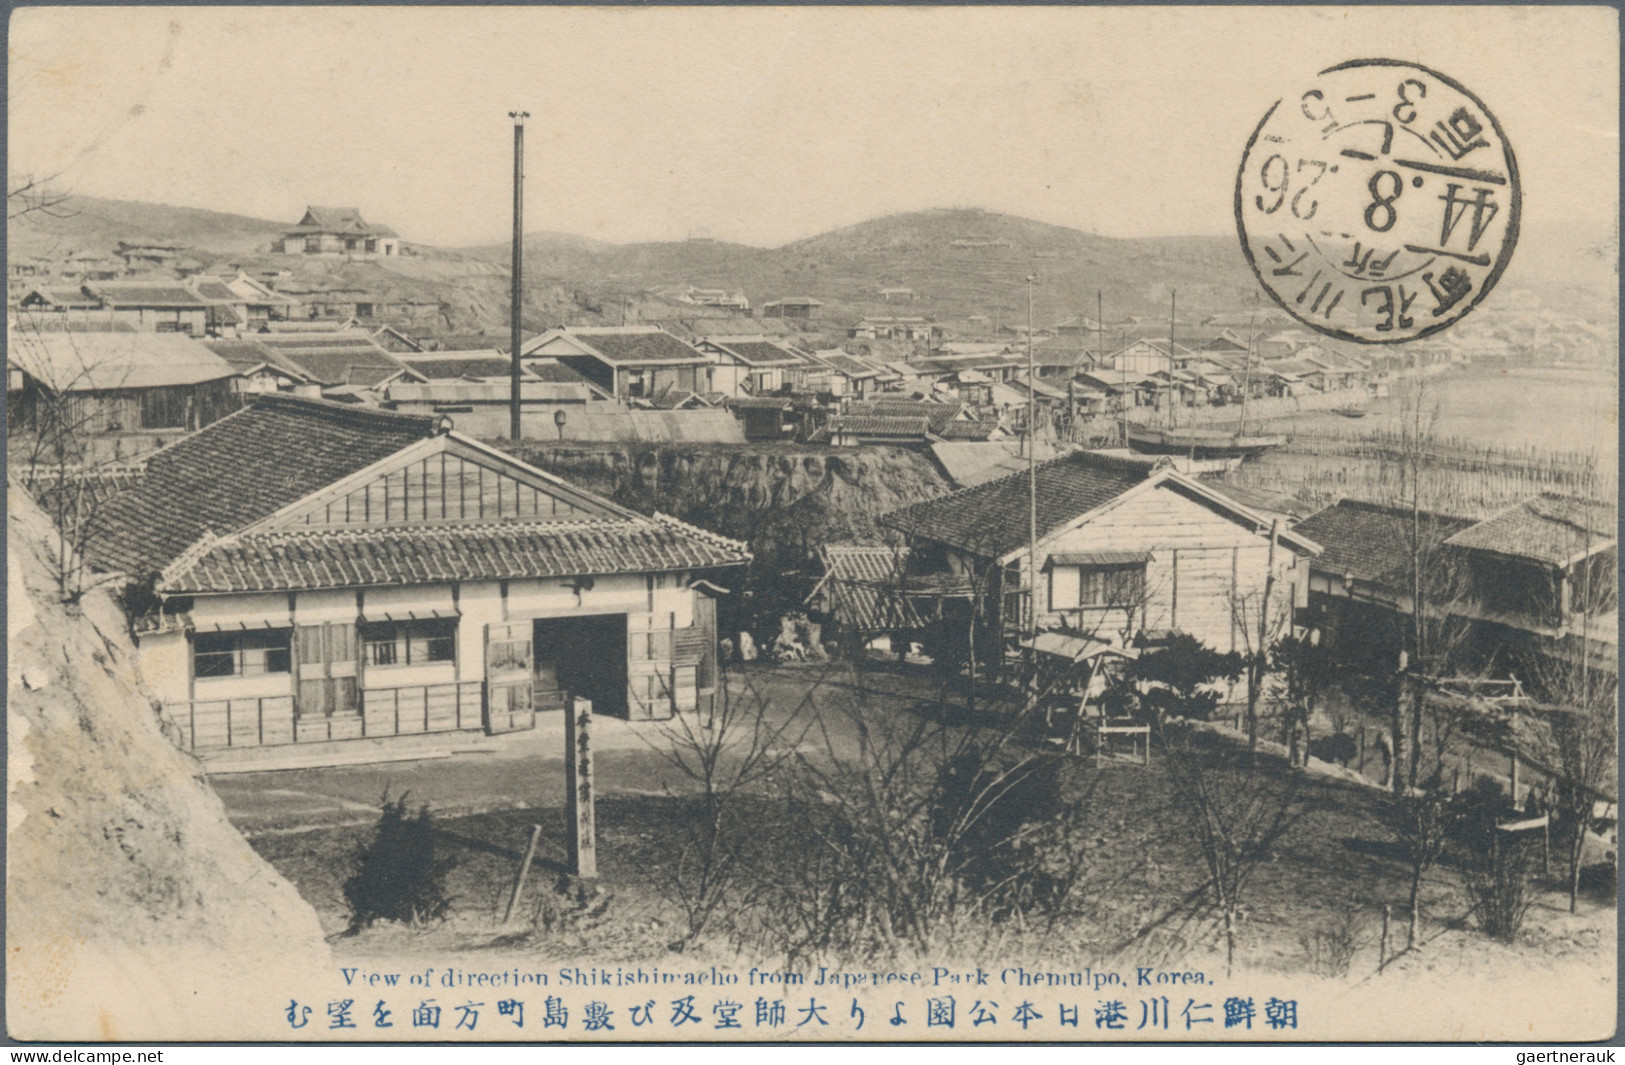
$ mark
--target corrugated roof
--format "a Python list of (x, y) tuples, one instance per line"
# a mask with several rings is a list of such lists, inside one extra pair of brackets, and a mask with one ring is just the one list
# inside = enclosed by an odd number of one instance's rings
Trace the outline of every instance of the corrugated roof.
[(264, 518), (297, 500), (433, 434), (437, 419), (267, 393), (257, 397), (252, 404), (152, 454), (138, 486), (112, 499), (102, 514), (90, 554), (100, 565), (140, 576), (162, 569), (209, 531), (223, 536)]
[(283, 357), (277, 352), (251, 339), (233, 340), (211, 340), (201, 342), (211, 351), (240, 372), (247, 371), (261, 365), (268, 365), (290, 376), (302, 379), (308, 379), (306, 374), (297, 366)]
[[(488, 404), (507, 404), (511, 397), (511, 383), (505, 380), (500, 382), (482, 382), (457, 379), (441, 379), (423, 383), (400, 381), (390, 384), (387, 390), (388, 399), (394, 402), (445, 404), (483, 403)], [(521, 403), (586, 403), (593, 397), (591, 391), (583, 382), (558, 383), (525, 378), (520, 381)]]
[(164, 574), (163, 591), (179, 594), (281, 591), (432, 583), (446, 581), (663, 572), (733, 566), (750, 560), (746, 546), (659, 514), (654, 519), (485, 523), (361, 530), (312, 529), (227, 539)]
[(1617, 537), (1617, 508), (1608, 502), (1544, 493), (1534, 499), (1518, 504), (1451, 536), (1446, 542), (1452, 546), (1560, 566), (1612, 545)]
[(199, 342), (180, 334), (140, 333), (37, 333), (26, 330), (10, 330), (6, 360), (56, 392), (76, 392), (182, 386), (235, 376), (235, 368)]
[(907, 581), (901, 576), (906, 567), (907, 552), (890, 548), (843, 544), (830, 544), (819, 548), (826, 574), (814, 594), (821, 590), (827, 595), (830, 615), (840, 626), (861, 632), (924, 628), (924, 620), (899, 586)]
[[(1409, 562), (1412, 516), (1408, 508), (1345, 499), (1293, 525), (1293, 532), (1306, 536), (1322, 547), (1322, 553), (1313, 563), (1313, 569), (1380, 585), (1401, 585)], [(1422, 512), (1422, 548), (1430, 552), (1449, 537), (1475, 524), (1472, 519)]]

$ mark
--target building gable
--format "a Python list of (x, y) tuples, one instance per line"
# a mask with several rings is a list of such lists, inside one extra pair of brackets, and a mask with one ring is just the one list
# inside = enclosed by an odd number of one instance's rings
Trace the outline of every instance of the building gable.
[(622, 519), (630, 513), (578, 488), (456, 434), (432, 437), (298, 502), (249, 530), (254, 533), (312, 528), (353, 528), (477, 521)]

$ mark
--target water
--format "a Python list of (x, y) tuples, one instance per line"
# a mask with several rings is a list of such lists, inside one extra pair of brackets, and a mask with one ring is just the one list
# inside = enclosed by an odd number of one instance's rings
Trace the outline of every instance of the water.
[[(1477, 445), (1588, 452), (1597, 456), (1604, 467), (1617, 467), (1619, 440), (1618, 418), (1619, 396), (1617, 376), (1594, 371), (1539, 368), (1495, 369), (1468, 367), (1425, 379), (1423, 383), (1425, 409), (1438, 406), (1433, 431), (1438, 437), (1457, 437)], [(1399, 429), (1402, 403), (1396, 387), (1394, 395), (1370, 402), (1364, 419), (1351, 420), (1327, 411), (1294, 415), (1289, 422), (1303, 428), (1322, 428), (1344, 433)], [(1278, 420), (1271, 427), (1291, 432), (1288, 420)], [(1402, 381), (1400, 388), (1416, 384)]]

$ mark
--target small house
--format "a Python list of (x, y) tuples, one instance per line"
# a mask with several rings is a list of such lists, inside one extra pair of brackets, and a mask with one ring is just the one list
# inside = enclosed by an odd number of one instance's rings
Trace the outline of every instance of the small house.
[(520, 348), (523, 360), (552, 359), (576, 371), (595, 385), (622, 401), (650, 399), (673, 388), (699, 392), (713, 391), (708, 372), (713, 366), (712, 357), (656, 325), (603, 327), (558, 327), (531, 339)]
[(87, 437), (133, 434), (176, 434), (205, 427), (237, 409), (239, 372), (201, 343), (184, 336), (141, 332), (37, 333), (11, 330), (6, 361), (18, 388), (8, 391), (8, 435), (32, 431), (49, 415), (59, 428)]
[(277, 243), (274, 250), (290, 255), (327, 256), (353, 259), (391, 257), (399, 255), (399, 237), (390, 227), (366, 222), (356, 207), (324, 207), (310, 206), (298, 224)]
[(761, 306), (761, 316), (765, 318), (795, 319), (806, 320), (816, 316), (823, 303), (813, 298), (792, 296), (770, 301)]
[(764, 336), (717, 336), (698, 338), (694, 347), (716, 359), (709, 376), (710, 388), (729, 396), (763, 396), (778, 392), (788, 383), (787, 374), (805, 365), (807, 360), (790, 348)]
[[(1246, 637), (1238, 628), (1250, 610), (1255, 620), (1274, 558), (1272, 613), (1290, 617), (1291, 605), (1308, 591), (1308, 563), (1320, 547), (1292, 530), (1272, 529), (1271, 522), (1165, 461), (1076, 452), (1037, 465), (1033, 494), (1027, 472), (1016, 473), (884, 515), (879, 522), (909, 539), (915, 572), (948, 574), (975, 583), (986, 603), (987, 630), (977, 643), (989, 651), (1031, 631), (1060, 630), (1102, 636), (1124, 644), (1150, 633), (1181, 631), (1221, 651), (1244, 649)], [(1036, 540), (1030, 539), (1030, 509), (1036, 504)]]

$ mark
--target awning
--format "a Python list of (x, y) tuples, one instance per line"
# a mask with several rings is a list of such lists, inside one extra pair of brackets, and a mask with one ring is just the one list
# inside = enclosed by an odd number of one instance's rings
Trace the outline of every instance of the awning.
[(459, 612), (449, 584), (392, 588), (369, 588), (363, 594), (362, 617), (363, 622), (400, 621), (459, 617)]
[(1076, 662), (1106, 654), (1131, 659), (1139, 656), (1131, 649), (1117, 647), (1099, 639), (1081, 635), (1074, 635), (1058, 632), (1044, 632), (1020, 643), (1023, 648)]
[(240, 596), (200, 597), (195, 599), (191, 615), (192, 628), (200, 632), (236, 631), (258, 629), (284, 629), (292, 627), (292, 619), (287, 595), (278, 593)]
[(1044, 568), (1052, 568), (1058, 566), (1079, 567), (1144, 565), (1151, 561), (1152, 553), (1145, 551), (1099, 551), (1095, 552), (1081, 552), (1059, 553), (1049, 555)]

